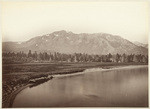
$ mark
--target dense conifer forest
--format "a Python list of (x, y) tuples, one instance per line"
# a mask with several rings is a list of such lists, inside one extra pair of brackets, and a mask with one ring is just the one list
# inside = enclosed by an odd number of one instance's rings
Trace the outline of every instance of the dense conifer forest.
[(119, 62), (126, 63), (133, 62), (144, 63), (148, 63), (148, 55), (136, 54), (132, 54), (128, 55), (124, 53), (125, 54), (120, 54), (118, 53), (114, 55), (111, 54), (111, 53), (104, 55), (97, 55), (93, 54), (93, 55), (79, 53), (69, 54), (60, 53), (56, 52), (52, 53), (42, 52), (38, 53), (35, 51), (36, 52), (32, 52), (30, 49), (28, 53), (20, 52), (15, 53), (13, 52), (3, 53), (2, 58), (3, 56), (3, 63), (14, 63), (21, 62), (19, 63), (36, 62), (114, 62), (121, 63)]

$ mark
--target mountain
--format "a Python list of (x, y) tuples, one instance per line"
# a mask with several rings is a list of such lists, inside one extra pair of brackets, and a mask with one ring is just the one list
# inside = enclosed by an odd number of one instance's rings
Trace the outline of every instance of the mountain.
[(34, 51), (41, 52), (45, 52), (43, 51), (50, 52), (71, 53), (78, 53), (97, 54), (107, 54), (109, 53), (114, 54), (118, 53), (123, 54), (123, 53), (130, 54), (146, 54), (148, 53), (148, 49), (144, 47), (135, 45), (135, 44), (119, 36), (115, 35), (108, 34), (104, 33), (95, 33), (91, 34), (85, 33), (76, 34), (71, 32), (67, 32), (63, 30), (61, 31), (57, 31), (50, 34), (47, 34), (42, 36), (38, 36), (31, 39), (27, 41), (21, 43), (15, 42), (3, 42), (3, 52), (16, 52), (21, 51), (28, 52), (30, 49), (33, 53)]
[(148, 44), (144, 44), (136, 41), (132, 43), (136, 44), (134, 45), (141, 46), (147, 48), (148, 48)]

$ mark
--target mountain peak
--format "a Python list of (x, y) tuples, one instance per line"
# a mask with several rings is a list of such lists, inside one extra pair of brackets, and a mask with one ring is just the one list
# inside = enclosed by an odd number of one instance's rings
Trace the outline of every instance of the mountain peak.
[(59, 30), (61, 31), (56, 31), (52, 33), (58, 34), (56, 33), (61, 34), (59, 33), (63, 34), (66, 34), (68, 32), (64, 30)]

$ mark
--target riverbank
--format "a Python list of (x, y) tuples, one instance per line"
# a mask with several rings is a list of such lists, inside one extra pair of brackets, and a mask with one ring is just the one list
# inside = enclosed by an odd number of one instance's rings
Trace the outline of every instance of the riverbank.
[[(42, 77), (46, 77), (50, 75), (57, 76), (61, 76), (59, 75), (65, 76), (72, 75), (81, 74), (87, 70), (85, 69), (99, 68), (106, 69), (110, 69), (114, 68), (118, 66), (126, 66), (133, 65), (133, 63), (128, 64), (128, 63), (94, 63), (62, 63), (56, 64), (52, 63), (54, 64), (50, 64), (51, 68), (49, 69), (53, 71), (45, 72), (29, 72), (30, 70), (27, 72), (22, 72), (19, 73), (18, 71), (10, 73), (4, 74), (4, 71), (3, 74), (3, 106), (4, 108), (8, 107), (12, 107), (11, 106), (16, 95), (25, 88), (30, 86), (29, 83), (30, 80)], [(24, 66), (29, 65), (27, 66), (31, 65), (30, 68), (32, 65), (35, 66), (34, 64), (30, 65), (32, 64), (21, 64), (20, 67), (16, 66), (19, 68), (24, 68)], [(40, 69), (42, 67), (46, 68), (48, 71), (48, 68), (44, 67), (48, 64), (39, 64), (35, 67), (39, 67), (37, 66), (40, 65)], [(136, 62), (136, 65), (144, 65), (141, 63), (137, 64)], [(52, 70), (52, 66), (53, 67), (58, 68), (54, 70), (54, 69)], [(49, 63), (48, 66), (49, 67)], [(19, 70), (21, 71), (21, 69)], [(31, 69), (33, 70), (35, 69)]]

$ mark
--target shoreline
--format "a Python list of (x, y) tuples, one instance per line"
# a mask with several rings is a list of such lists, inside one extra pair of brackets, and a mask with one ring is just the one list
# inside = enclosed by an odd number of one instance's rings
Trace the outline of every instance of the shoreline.
[(2, 108), (12, 108), (12, 107), (14, 100), (18, 93), (19, 93), (24, 89), (30, 86), (32, 84), (27, 84), (23, 86), (18, 88), (18, 89), (11, 93), (7, 100), (7, 101), (4, 107)]
[[(122, 66), (108, 66), (105, 68), (106, 67), (102, 68), (104, 67), (98, 67), (88, 68), (81, 72), (80, 71), (78, 72), (63, 74), (53, 74), (49, 76), (53, 76), (55, 78), (56, 77), (57, 78), (58, 77), (71, 76), (83, 74), (88, 72), (97, 71), (102, 71), (115, 70), (127, 68), (131, 68), (144, 67), (148, 67), (148, 65), (126, 65)], [(14, 100), (18, 93), (19, 93), (26, 88), (32, 85), (34, 85), (29, 83), (25, 85), (20, 87), (10, 94), (10, 95), (7, 100), (6, 104), (3, 104), (5, 105), (1, 108), (12, 108), (12, 107)]]
[(92, 68), (88, 68), (81, 72), (70, 73), (64, 74), (52, 74), (51, 76), (55, 77), (53, 78), (58, 77), (71, 76), (78, 75), (90, 72), (97, 71), (102, 71), (115, 70), (126, 69), (131, 68), (129, 69), (134, 68), (141, 67), (139, 68), (144, 67), (148, 67), (148, 65), (125, 65), (123, 66), (109, 66), (106, 68), (98, 67)]

